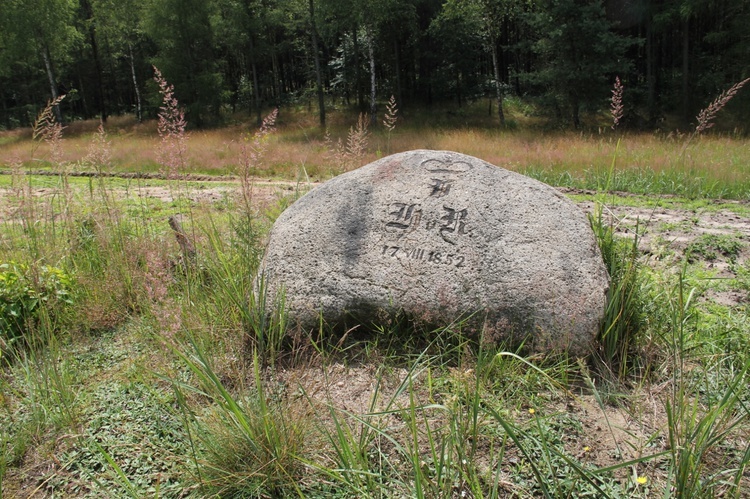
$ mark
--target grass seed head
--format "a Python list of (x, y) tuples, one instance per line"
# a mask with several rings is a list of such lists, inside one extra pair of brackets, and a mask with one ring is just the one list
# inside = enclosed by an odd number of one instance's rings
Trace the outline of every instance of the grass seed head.
[(750, 77), (735, 84), (727, 90), (721, 93), (720, 95), (698, 114), (696, 118), (698, 122), (695, 131), (696, 134), (700, 134), (714, 126), (713, 121), (717, 113), (726, 106), (729, 101), (735, 96), (744, 85), (750, 82)]
[(619, 77), (616, 77), (611, 99), (611, 113), (613, 120), (612, 129), (615, 129), (619, 124), (623, 116), (624, 107), (623, 106), (622, 100), (624, 88)]

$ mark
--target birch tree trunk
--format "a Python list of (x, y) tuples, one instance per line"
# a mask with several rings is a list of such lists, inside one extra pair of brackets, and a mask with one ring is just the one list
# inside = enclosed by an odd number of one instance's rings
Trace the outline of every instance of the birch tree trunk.
[(376, 121), (377, 108), (376, 103), (376, 80), (375, 65), (374, 46), (374, 42), (372, 33), (368, 32), (368, 52), (370, 72), (370, 121), (371, 125), (374, 125)]
[[(58, 98), (58, 91), (50, 54), (48, 47), (45, 45), (42, 50), (42, 55), (47, 75), (49, 81), (52, 98), (53, 101)], [(59, 105), (55, 105), (54, 108), (55, 117), (58, 123), (62, 123), (62, 116)]]
[(354, 61), (355, 76), (354, 80), (357, 97), (357, 106), (361, 112), (364, 108), (364, 92), (361, 84), (360, 63), (360, 58), (359, 60), (360, 53), (358, 31), (359, 27), (355, 25), (353, 29), (353, 39)]
[(500, 73), (498, 55), (497, 44), (494, 36), (492, 36), (490, 40), (495, 82), (496, 97), (499, 121), (502, 128), (505, 126), (505, 120), (503, 108), (503, 101), (502, 88), (500, 78)]
[(141, 94), (139, 89), (137, 77), (135, 69), (134, 56), (132, 47), (132, 43), (128, 42), (129, 55), (131, 74), (135, 92), (136, 98), (136, 114), (138, 123), (141, 123), (143, 118), (142, 115), (142, 105)]

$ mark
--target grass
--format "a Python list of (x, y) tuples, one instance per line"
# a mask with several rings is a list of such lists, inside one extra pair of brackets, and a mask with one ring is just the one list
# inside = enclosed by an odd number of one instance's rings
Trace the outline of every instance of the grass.
[[(309, 177), (325, 178), (339, 171), (325, 170), (323, 134), (289, 112), (253, 160), (239, 149), (242, 128), (193, 133), (186, 141), (191, 152), (178, 173), (234, 173), (243, 178), (272, 176), (301, 181), (278, 183), (69, 177), (73, 165), (49, 165), (55, 176), (0, 176), (0, 262), (18, 261), (40, 275), (43, 267), (59, 268), (72, 278), (64, 307), (47, 302), (29, 311), (29, 341), (9, 351), (0, 371), (0, 493), (9, 497), (32, 494), (49, 497), (451, 497), (745, 497), (750, 485), (750, 391), (747, 384), (750, 365), (750, 263), (745, 233), (707, 221), (745, 223), (749, 215), (743, 202), (711, 201), (711, 196), (739, 197), (744, 181), (731, 183), (748, 148), (743, 139), (700, 138), (692, 142), (684, 159), (669, 158), (681, 144), (669, 138), (626, 136), (617, 152), (617, 168), (611, 166), (615, 144), (605, 135), (580, 136), (471, 128), (427, 130), (406, 116), (388, 133), (372, 129), (363, 163), (378, 156), (378, 150), (426, 147), (457, 149), (502, 164), (540, 165), (535, 176), (556, 175), (560, 184), (597, 189), (571, 196), (583, 206), (599, 203), (592, 220), (611, 274), (615, 277), (598, 360), (526, 357), (522, 352), (480, 344), (463, 334), (460, 322), (435, 330), (422, 330), (404, 320), (382, 325), (376, 335), (365, 336), (354, 330), (330, 343), (307, 335), (287, 335), (283, 306), (277, 308), (254, 279), (270, 224), (303, 190)], [(149, 127), (115, 120), (108, 136), (113, 158), (106, 169), (135, 169), (156, 142)], [(78, 162), (95, 127), (75, 123), (61, 145), (69, 161)], [(178, 214), (195, 253), (185, 252), (167, 221)], [(3, 155), (30, 149), (22, 138), (3, 143)], [(345, 136), (349, 121), (334, 112), (331, 132)], [(673, 210), (680, 218), (656, 222), (655, 209)], [(644, 195), (601, 194), (621, 186)], [(682, 179), (707, 178), (686, 187)], [(47, 155), (42, 143), (35, 155)]]
[[(750, 147), (746, 138), (723, 135), (700, 136), (692, 140), (683, 155), (687, 135), (631, 133), (622, 136), (597, 130), (586, 133), (561, 132), (523, 128), (501, 131), (484, 123), (478, 107), (467, 112), (467, 125), (458, 127), (454, 123), (440, 127), (440, 120), (417, 111), (401, 115), (394, 131), (379, 125), (368, 132), (369, 148), (342, 167), (348, 169), (368, 163), (385, 154), (415, 149), (440, 149), (456, 151), (479, 157), (499, 166), (531, 175), (553, 185), (595, 189), (607, 172), (618, 136), (623, 138), (618, 154), (618, 169), (610, 184), (612, 190), (646, 194), (671, 194), (693, 198), (717, 198), (746, 199), (750, 190), (749, 171)], [(313, 180), (324, 180), (341, 172), (342, 166), (330, 157), (325, 135), (306, 111), (290, 109), (281, 111), (277, 121), (279, 133), (269, 137), (265, 159), (256, 166), (256, 174), (265, 178), (296, 179), (302, 168)], [(218, 129), (189, 132), (184, 173), (219, 175), (237, 172), (247, 126), (240, 124)], [(111, 165), (116, 172), (159, 172), (159, 139), (151, 122), (139, 125), (125, 118), (111, 120), (107, 127), (111, 148)], [(0, 166), (9, 169), (12, 161), (20, 161), (24, 168), (51, 168), (51, 149), (47, 144), (39, 145), (33, 158), (31, 138), (14, 131), (15, 140), (0, 147)], [(73, 163), (81, 159), (96, 131), (94, 125), (72, 124), (67, 130), (61, 159)], [(346, 145), (350, 123), (357, 123), (357, 116), (342, 110), (330, 112), (329, 132), (333, 142), (341, 139)]]

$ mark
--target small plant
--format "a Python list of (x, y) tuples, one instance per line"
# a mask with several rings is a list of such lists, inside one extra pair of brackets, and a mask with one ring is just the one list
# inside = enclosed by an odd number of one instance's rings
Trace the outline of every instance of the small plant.
[[(286, 491), (300, 495), (299, 485), (303, 470), (301, 455), (307, 443), (308, 419), (305, 414), (293, 414), (294, 408), (289, 404), (273, 399), (266, 390), (258, 357), (253, 358), (255, 389), (247, 398), (239, 398), (230, 393), (216, 374), (201, 348), (193, 341), (191, 353), (173, 349), (198, 382), (199, 387), (191, 387), (175, 382), (174, 386), (186, 419), (189, 434), (197, 436), (196, 462), (202, 487), (207, 492), (235, 497), (281, 497)], [(199, 418), (186, 402), (186, 389), (207, 397), (216, 405), (205, 415)]]
[(700, 112), (696, 118), (698, 123), (695, 130), (695, 134), (700, 134), (714, 126), (713, 121), (720, 110), (724, 108), (727, 104), (739, 91), (743, 86), (750, 82), (750, 77), (735, 84), (727, 90), (723, 92), (705, 108)]
[(729, 259), (730, 262), (734, 263), (739, 255), (744, 245), (738, 237), (729, 235), (704, 234), (689, 244), (685, 251), (688, 261), (693, 262), (699, 257), (709, 261), (716, 260), (720, 254)]
[[(616, 164), (620, 143), (618, 139), (609, 169), (606, 174), (604, 185), (599, 184), (597, 204), (589, 219), (610, 278), (605, 313), (598, 336), (599, 351), (595, 358), (604, 374), (621, 381), (625, 379), (629, 372), (631, 362), (629, 355), (636, 345), (636, 340), (644, 322), (642, 296), (643, 275), (640, 268), (638, 247), (639, 225), (635, 227), (633, 240), (630, 242), (618, 239), (615, 235), (614, 218), (607, 222), (604, 217), (605, 197), (616, 174)], [(612, 91), (611, 108), (614, 129), (618, 126), (623, 114), (622, 96), (623, 86), (618, 76)]]
[(62, 158), (62, 143), (61, 145), (63, 125), (55, 119), (54, 108), (61, 103), (66, 95), (62, 95), (48, 102), (44, 109), (40, 113), (34, 123), (32, 129), (32, 136), (34, 143), (34, 148), (32, 151), (32, 158), (36, 149), (36, 145), (40, 142), (44, 142), (49, 145), (51, 152), (51, 161), (54, 165), (60, 163)]
[(105, 168), (111, 167), (112, 155), (112, 144), (107, 135), (103, 122), (100, 122), (96, 134), (94, 134), (90, 143), (87, 154), (83, 159), (83, 163), (91, 167), (97, 175), (101, 177)]
[(386, 128), (388, 132), (387, 141), (387, 151), (389, 155), (391, 151), (391, 135), (396, 127), (396, 123), (398, 119), (398, 110), (396, 101), (394, 96), (392, 95), (386, 105), (386, 112), (384, 117), (383, 124)]
[(610, 370), (622, 381), (627, 375), (630, 367), (629, 355), (637, 343), (638, 336), (644, 324), (643, 307), (643, 295), (644, 277), (639, 260), (637, 227), (633, 242), (620, 240), (614, 235), (613, 227), (602, 224), (601, 220), (593, 222), (594, 230), (611, 280), (607, 298), (607, 306), (603, 323), (600, 330), (599, 340), (602, 348), (601, 357)]
[(159, 87), (159, 92), (162, 97), (162, 105), (159, 110), (157, 130), (161, 141), (159, 157), (164, 169), (162, 173), (169, 179), (176, 179), (187, 163), (186, 151), (187, 140), (185, 112), (179, 105), (178, 101), (174, 95), (174, 87), (164, 78), (159, 70), (154, 65), (154, 79)]
[(275, 109), (264, 118), (260, 127), (251, 137), (246, 137), (242, 146), (240, 154), (240, 170), (239, 174), (241, 182), (242, 192), (242, 196), (246, 213), (251, 213), (252, 190), (253, 184), (253, 174), (256, 173), (261, 164), (267, 149), (269, 136), (275, 131), (275, 125), (278, 114), (278, 109)]
[(325, 139), (327, 150), (327, 155), (339, 170), (346, 170), (360, 165), (362, 159), (366, 153), (369, 137), (369, 119), (368, 115), (364, 113), (360, 113), (356, 125), (349, 128), (346, 143), (345, 145), (340, 138), (335, 144), (331, 136), (329, 130), (326, 130)]
[(700, 135), (704, 132), (713, 127), (713, 121), (717, 115), (729, 102), (750, 80), (750, 77), (733, 85), (727, 90), (722, 93), (696, 116), (697, 124), (694, 130), (685, 141), (680, 153), (680, 158), (683, 158), (689, 145), (695, 137)]
[(367, 114), (361, 112), (358, 117), (357, 126), (350, 127), (347, 139), (346, 150), (347, 154), (354, 160), (360, 160), (365, 154), (368, 143), (369, 132), (368, 128), (370, 120)]
[(12, 261), (0, 265), (0, 358), (21, 343), (30, 343), (34, 340), (27, 335), (40, 327), (50, 332), (55, 326), (54, 321), (65, 306), (73, 303), (71, 295), (73, 284), (72, 276), (60, 268), (46, 266), (36, 267)]
[(671, 389), (665, 400), (665, 405), (668, 422), (668, 438), (670, 457), (670, 474), (673, 478), (673, 491), (676, 497), (718, 497), (725, 491), (734, 489), (737, 497), (744, 472), (750, 462), (750, 445), (739, 458), (739, 462), (726, 463), (721, 472), (708, 474), (709, 462), (719, 457), (712, 454), (720, 447), (728, 444), (734, 430), (750, 421), (750, 413), (742, 396), (746, 391), (748, 370), (750, 366), (747, 362), (738, 371), (731, 373), (719, 392), (702, 402), (701, 398), (694, 395), (696, 387), (691, 382), (688, 353), (695, 348), (690, 338), (696, 328), (695, 289), (686, 290), (684, 270), (678, 276), (678, 281), (667, 298), (669, 331), (665, 338), (670, 354), (672, 376)]
[(335, 143), (330, 133), (330, 129), (326, 128), (324, 139), (326, 150), (326, 157), (333, 165), (337, 171), (346, 170), (346, 155), (342, 140), (339, 138)]

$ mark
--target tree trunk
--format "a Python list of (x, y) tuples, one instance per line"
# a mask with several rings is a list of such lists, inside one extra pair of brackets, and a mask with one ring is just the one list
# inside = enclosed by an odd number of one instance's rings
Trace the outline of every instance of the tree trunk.
[[(42, 55), (51, 90), (52, 100), (57, 100), (58, 96), (57, 84), (52, 65), (51, 58), (48, 47), (45, 45), (42, 50)], [(54, 105), (54, 111), (57, 122), (62, 124), (62, 116), (59, 105)]]
[(83, 116), (87, 118), (91, 117), (91, 114), (88, 101), (87, 95), (87, 88), (80, 72), (77, 74), (78, 80), (78, 87), (77, 89), (80, 96), (80, 100), (73, 104), (72, 107), (75, 113)]
[(455, 82), (456, 86), (456, 94), (458, 106), (458, 108), (461, 108), (463, 103), (462, 92), (462, 80), (461, 76), (462, 76), (460, 72), (456, 72), (456, 78)]
[(360, 62), (359, 59), (360, 54), (358, 32), (358, 28), (356, 25), (353, 30), (354, 65), (355, 67), (355, 87), (357, 98), (358, 110), (364, 110), (364, 93), (362, 89), (361, 80)]
[(690, 119), (690, 107), (689, 84), (689, 18), (685, 17), (682, 22), (682, 116), (686, 123), (688, 123)]
[(651, 14), (649, 11), (646, 21), (646, 68), (647, 90), (647, 103), (649, 123), (652, 127), (656, 122), (657, 118), (656, 101), (656, 80), (655, 76), (653, 30)]
[(131, 74), (135, 92), (136, 98), (136, 114), (138, 123), (141, 123), (143, 119), (142, 112), (142, 103), (141, 96), (138, 84), (134, 60), (134, 56), (131, 42), (128, 42), (129, 57), (130, 63)]
[(403, 111), (403, 104), (402, 86), (400, 74), (400, 68), (399, 45), (398, 40), (394, 38), (395, 69), (396, 83), (397, 90), (396, 88), (397, 101), (402, 107)]
[(375, 63), (373, 34), (368, 32), (368, 52), (370, 72), (370, 124), (374, 125), (376, 121), (377, 108), (376, 101), (376, 82)]
[(184, 229), (178, 216), (170, 216), (168, 222), (174, 233), (176, 239), (182, 251), (183, 265), (187, 266), (194, 263), (196, 259), (196, 248), (190, 237)]
[(503, 101), (502, 88), (500, 78), (500, 73), (498, 55), (497, 44), (494, 36), (491, 36), (490, 39), (493, 65), (495, 80), (495, 87), (499, 121), (501, 127), (505, 127), (505, 119), (503, 109)]
[(276, 40), (274, 36), (272, 40), (271, 50), (272, 70), (273, 78), (274, 80), (272, 90), (274, 93), (275, 103), (275, 107), (280, 107), (282, 95), (282, 76), (279, 67), (279, 62), (276, 47)]
[(315, 66), (319, 114), (320, 123), (321, 127), (325, 127), (326, 120), (324, 95), (321, 69), (315, 20), (314, 7), (314, 0), (309, 0), (310, 21), (312, 45)]
[(255, 50), (252, 36), (250, 36), (249, 41), (251, 68), (253, 83), (253, 90), (254, 104), (256, 115), (257, 126), (260, 127), (262, 123), (262, 116), (260, 98), (260, 90), (258, 81), (255, 54)]
[(93, 10), (89, 0), (80, 0), (80, 4), (87, 21), (90, 23), (88, 33), (92, 51), (92, 56), (94, 60), (94, 66), (96, 74), (96, 79), (97, 83), (95, 104), (99, 109), (101, 121), (105, 123), (107, 119), (107, 112), (106, 110), (101, 61), (99, 55), (98, 46), (95, 33), (95, 28), (93, 22)]

